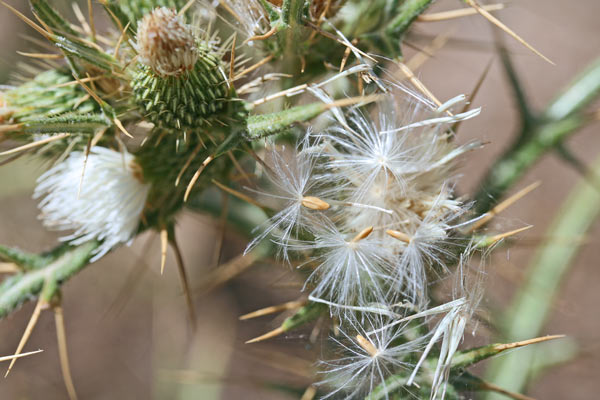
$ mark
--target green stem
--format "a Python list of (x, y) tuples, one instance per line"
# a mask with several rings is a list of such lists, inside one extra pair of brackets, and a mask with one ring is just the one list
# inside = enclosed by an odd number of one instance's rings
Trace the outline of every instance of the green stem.
[(399, 39), (401, 35), (405, 32), (416, 18), (420, 15), (432, 4), (434, 0), (405, 0), (400, 6), (396, 12), (396, 16), (389, 23), (386, 28), (386, 33)]
[(507, 190), (511, 188), (538, 159), (547, 152), (552, 150), (569, 136), (583, 126), (588, 121), (580, 111), (600, 94), (600, 58), (584, 71), (579, 77), (574, 80), (568, 88), (551, 103), (540, 117), (532, 119), (530, 124), (525, 124), (522, 130), (513, 144), (489, 170), (481, 185), (481, 189), (475, 197), (477, 213), (484, 213), (488, 211), (497, 203)]
[(481, 186), (482, 188), (476, 196), (476, 209), (479, 214), (483, 214), (491, 209), (504, 194), (508, 190), (516, 183), (531, 166), (535, 164), (540, 157), (560, 143), (567, 137), (585, 124), (585, 119), (579, 116), (574, 116), (566, 119), (538, 126), (532, 131), (522, 134), (532, 139), (517, 142), (491, 167)]
[[(86, 266), (92, 254), (93, 250), (97, 248), (99, 243), (95, 241), (91, 241), (75, 247), (70, 247), (63, 252), (43, 267), (20, 274), (8, 278), (0, 284), (0, 318), (4, 317), (13, 311), (25, 302), (39, 295), (42, 291), (44, 287), (51, 287), (56, 288), (51, 292), (55, 292), (60, 286), (63, 283)], [(53, 293), (46, 293), (46, 297), (52, 297)], [(65, 247), (62, 244), (59, 248)]]
[[(579, 248), (581, 243), (573, 243), (559, 242), (554, 239), (549, 239), (537, 252), (528, 271), (526, 280), (512, 304), (503, 316), (504, 339), (511, 341), (531, 338), (539, 335), (549, 314), (562, 280)], [(579, 238), (585, 233), (600, 214), (600, 193), (595, 185), (583, 180), (572, 192), (559, 211), (546, 236), (550, 238), (560, 237), (569, 238)], [(524, 348), (495, 360), (489, 365), (488, 380), (511, 391), (520, 392), (526, 385), (535, 354), (534, 349)], [(600, 172), (600, 157), (591, 168), (596, 174)], [(496, 395), (490, 395), (487, 399), (496, 399)]]

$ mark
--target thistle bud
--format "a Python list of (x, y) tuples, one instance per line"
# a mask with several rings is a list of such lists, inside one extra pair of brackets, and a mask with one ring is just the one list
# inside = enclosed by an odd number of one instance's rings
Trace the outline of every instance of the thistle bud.
[(151, 122), (162, 127), (174, 129), (194, 129), (207, 125), (207, 120), (222, 109), (228, 94), (227, 84), (218, 58), (215, 53), (208, 45), (197, 40), (193, 30), (175, 10), (162, 7), (154, 10), (140, 21), (137, 34), (137, 48), (139, 55), (139, 62), (132, 83), (136, 103), (143, 108), (143, 112)]

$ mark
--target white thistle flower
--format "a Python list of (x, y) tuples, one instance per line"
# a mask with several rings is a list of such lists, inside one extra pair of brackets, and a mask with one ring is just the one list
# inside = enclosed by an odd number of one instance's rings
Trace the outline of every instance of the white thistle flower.
[(135, 161), (133, 156), (125, 151), (119, 152), (101, 147), (93, 147), (87, 159), (83, 152), (72, 152), (67, 159), (49, 170), (40, 177), (33, 198), (43, 197), (39, 204), (41, 213), (39, 217), (46, 227), (55, 230), (73, 230), (73, 234), (60, 238), (75, 245), (94, 239), (102, 241), (91, 261), (97, 260), (117, 245), (130, 242), (137, 231), (150, 187), (142, 181), (141, 169)]
[[(384, 388), (385, 399), (389, 398), (386, 386), (393, 382), (388, 378), (405, 370), (409, 370), (414, 366), (409, 362), (415, 352), (420, 351), (427, 337), (422, 337), (407, 341), (407, 325), (386, 327), (387, 318), (380, 315), (367, 315), (360, 323), (349, 321), (349, 331), (340, 328), (341, 338), (331, 337), (341, 355), (339, 358), (327, 361), (321, 361), (322, 373), (328, 376), (319, 384), (336, 388), (322, 398), (325, 399), (343, 393), (345, 399), (363, 398), (365, 394), (372, 393), (375, 388), (380, 385)], [(405, 382), (401, 382), (399, 386), (403, 386)]]
[(138, 26), (136, 48), (139, 54), (139, 61), (150, 67), (158, 74), (164, 76), (176, 76), (193, 69), (198, 59), (198, 45), (193, 30), (175, 10), (164, 7), (159, 7), (143, 17)]

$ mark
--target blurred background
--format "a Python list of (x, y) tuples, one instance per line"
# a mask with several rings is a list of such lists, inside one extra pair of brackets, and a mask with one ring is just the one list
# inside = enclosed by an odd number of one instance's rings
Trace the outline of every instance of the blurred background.
[[(270, 317), (240, 322), (239, 315), (267, 306), (297, 299), (300, 283), (288, 269), (275, 263), (255, 265), (225, 285), (207, 290), (198, 286), (214, 271), (221, 232), (218, 221), (189, 212), (178, 225), (178, 235), (194, 292), (198, 322), (197, 332), (191, 332), (172, 254), (168, 257), (164, 277), (159, 274), (160, 242), (156, 234), (144, 234), (130, 247), (124, 247), (88, 267), (64, 286), (63, 301), (72, 373), (80, 399), (298, 399), (300, 395), (279, 390), (271, 383), (287, 383), (300, 389), (312, 383), (308, 372), (318, 353), (305, 343), (309, 332), (298, 332), (256, 345), (244, 345), (245, 341), (276, 327), (281, 320)], [(442, 102), (460, 93), (470, 94), (490, 62), (492, 66), (472, 104), (483, 107), (482, 115), (461, 125), (457, 139), (461, 144), (475, 138), (488, 143), (483, 149), (469, 154), (463, 161), (459, 193), (473, 194), (487, 167), (504, 150), (519, 129), (518, 112), (494, 45), (494, 28), (478, 15), (451, 21), (416, 23), (408, 40), (415, 47), (423, 47), (440, 34), (448, 36), (448, 42), (418, 69), (418, 76)], [(557, 0), (514, 0), (495, 15), (557, 64), (551, 66), (502, 33), (531, 106), (542, 109), (577, 73), (600, 55), (600, 3), (596, 0), (563, 1)], [(592, 399), (600, 392), (600, 320), (596, 305), (600, 304), (599, 223), (595, 222), (585, 237), (552, 237), (557, 241), (584, 241), (561, 284), (542, 334), (566, 334), (577, 343), (576, 356), (535, 379), (527, 394), (538, 399)], [(489, 262), (487, 292), (482, 308), (492, 322), (522, 283), (534, 251), (546, 237), (546, 230), (570, 191), (583, 177), (555, 154), (549, 153), (520, 180), (517, 190), (540, 179), (541, 186), (502, 214), (494, 226), (501, 232), (527, 223), (534, 226), (507, 246), (498, 248)], [(37, 218), (36, 203), (31, 197), (36, 178), (43, 168), (31, 159), (23, 158), (0, 168), (0, 243), (35, 252), (51, 248), (58, 236), (43, 229)], [(52, 312), (44, 312), (25, 350), (44, 349), (43, 353), (18, 361), (8, 378), (0, 381), (0, 399), (66, 399), (60, 368)], [(0, 8), (0, 84), (10, 84), (12, 75), (26, 59), (15, 52), (29, 50), (25, 35), (36, 35), (5, 8)], [(29, 303), (0, 323), (0, 355), (13, 354), (35, 304)], [(570, 138), (567, 145), (579, 159), (590, 165), (600, 154), (599, 123), (593, 123)], [(243, 252), (245, 239), (225, 230), (221, 263)], [(496, 340), (493, 325), (482, 323), (470, 344), (483, 344)], [(460, 8), (461, 1), (439, 0), (429, 12)], [(12, 0), (10, 4), (27, 13), (26, 1)], [(69, 0), (52, 2), (69, 10)], [(407, 46), (407, 57), (416, 52)]]

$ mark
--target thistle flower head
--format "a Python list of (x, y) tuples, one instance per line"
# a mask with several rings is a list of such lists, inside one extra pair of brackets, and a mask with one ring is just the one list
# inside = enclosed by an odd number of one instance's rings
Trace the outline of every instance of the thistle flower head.
[(192, 27), (184, 22), (183, 17), (178, 15), (175, 10), (164, 7), (160, 7), (145, 15), (138, 25), (137, 38), (137, 49), (140, 61), (149, 67), (156, 73), (162, 76), (178, 76), (184, 72), (192, 70), (198, 59), (198, 47)]
[(40, 216), (45, 226), (54, 230), (70, 230), (74, 233), (60, 238), (73, 244), (78, 244), (94, 239), (103, 241), (96, 251), (92, 261), (100, 258), (114, 247), (120, 244), (129, 242), (137, 231), (150, 186), (143, 182), (142, 173), (133, 156), (125, 151), (119, 152), (101, 147), (93, 147), (88, 156), (81, 152), (72, 152), (67, 159), (52, 168), (40, 177), (33, 198), (43, 197), (39, 204)]

